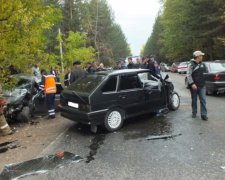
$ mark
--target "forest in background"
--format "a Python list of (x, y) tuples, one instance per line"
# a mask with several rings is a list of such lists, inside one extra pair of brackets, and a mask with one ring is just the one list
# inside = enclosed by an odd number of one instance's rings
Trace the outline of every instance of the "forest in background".
[(141, 53), (142, 56), (148, 56), (153, 54), (161, 61), (173, 62), (174, 61), (187, 61), (191, 58), (193, 51), (200, 50), (206, 53), (206, 60), (210, 60), (225, 59), (225, 5), (224, 0), (162, 0), (162, 8), (159, 13), (155, 21), (152, 33), (148, 39)]
[(7, 83), (6, 77), (10, 74), (8, 66), (13, 66), (23, 72), (30, 72), (33, 65), (36, 64), (40, 67), (48, 70), (52, 67), (58, 66), (64, 69), (71, 67), (74, 60), (81, 60), (83, 67), (88, 62), (102, 62), (106, 65), (114, 65), (119, 58), (123, 58), (131, 54), (130, 48), (128, 44), (125, 36), (119, 24), (115, 23), (113, 12), (106, 0), (20, 0), (0, 0), (0, 72), (0, 80), (1, 84)]
[[(131, 55), (131, 51), (126, 38), (119, 24), (115, 23), (113, 12), (106, 0), (7, 0), (0, 0), (0, 80), (1, 84), (8, 83), (6, 78), (10, 74), (8, 66), (13, 66), (23, 72), (30, 72), (33, 65), (36, 64), (41, 68), (49, 69), (57, 66), (64, 70), (70, 67), (75, 60), (81, 60), (83, 67), (88, 62), (102, 62), (107, 66), (114, 66), (119, 59)], [(158, 14), (151, 34), (141, 52), (141, 56), (148, 56), (153, 54), (158, 60), (170, 62), (177, 61), (185, 61), (190, 59), (194, 50), (201, 50), (206, 53), (206, 60), (225, 59), (225, 7), (224, 0), (161, 0), (162, 7)]]

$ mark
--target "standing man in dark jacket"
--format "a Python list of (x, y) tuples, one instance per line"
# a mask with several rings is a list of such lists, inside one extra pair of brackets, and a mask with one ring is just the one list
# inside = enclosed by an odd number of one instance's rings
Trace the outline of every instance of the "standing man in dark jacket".
[(134, 64), (132, 60), (132, 57), (129, 57), (128, 59), (128, 63), (127, 68), (129, 69), (133, 69), (134, 68)]
[(70, 78), (70, 84), (72, 83), (81, 77), (85, 76), (87, 73), (84, 69), (82, 69), (80, 65), (81, 65), (80, 61), (75, 61), (73, 64), (74, 68), (71, 73)]
[(191, 96), (192, 100), (192, 118), (196, 118), (197, 110), (197, 98), (198, 96), (200, 101), (201, 119), (204, 120), (208, 120), (207, 114), (206, 101), (206, 91), (205, 84), (204, 73), (207, 71), (206, 68), (205, 64), (202, 62), (203, 60), (204, 53), (200, 51), (195, 51), (193, 54), (194, 59), (191, 60), (189, 66), (188, 65), (187, 77), (188, 83), (190, 87)]

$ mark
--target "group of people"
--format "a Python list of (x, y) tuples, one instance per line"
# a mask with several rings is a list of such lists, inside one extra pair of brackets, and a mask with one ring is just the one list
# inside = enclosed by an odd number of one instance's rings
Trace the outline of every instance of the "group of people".
[(86, 75), (86, 74), (90, 73), (94, 73), (100, 71), (105, 71), (108, 69), (106, 68), (105, 67), (103, 63), (101, 63), (97, 66), (93, 65), (95, 64), (90, 62), (87, 63), (87, 66), (84, 70), (81, 66), (81, 62), (79, 61), (75, 61), (73, 64), (72, 71), (71, 68), (68, 69), (64, 77), (64, 83), (65, 87), (67, 87), (73, 82), (79, 78)]
[[(153, 74), (158, 75), (160, 74), (160, 69), (159, 62), (155, 59), (154, 55), (151, 55), (151, 56), (140, 58), (141, 57), (136, 58), (136, 63), (134, 63), (132, 57), (128, 57), (128, 61), (127, 68), (130, 69), (149, 69)], [(119, 64), (117, 66), (118, 68), (116, 69), (125, 69)]]

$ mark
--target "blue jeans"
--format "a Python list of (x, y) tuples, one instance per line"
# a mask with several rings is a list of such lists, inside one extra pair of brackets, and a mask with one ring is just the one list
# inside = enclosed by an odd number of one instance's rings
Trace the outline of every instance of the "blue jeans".
[(204, 87), (198, 87), (198, 89), (196, 90), (190, 89), (192, 101), (192, 114), (195, 115), (197, 114), (197, 97), (199, 96), (200, 103), (200, 107), (201, 115), (203, 115), (207, 116), (206, 100), (206, 88)]

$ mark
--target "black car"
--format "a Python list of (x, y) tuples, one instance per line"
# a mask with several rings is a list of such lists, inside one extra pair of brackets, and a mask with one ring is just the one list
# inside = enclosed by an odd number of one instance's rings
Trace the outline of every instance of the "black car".
[[(204, 74), (206, 83), (206, 92), (208, 95), (211, 94), (215, 94), (224, 93), (225, 91), (225, 61), (223, 60), (215, 60), (217, 61), (212, 61), (204, 62), (206, 66), (207, 70), (207, 73)], [(187, 76), (185, 79), (185, 86), (188, 88)]]
[[(32, 116), (36, 114), (47, 114), (47, 108), (45, 98), (43, 91), (39, 89), (39, 84), (41, 80), (41, 77), (37, 78), (38, 77), (27, 74), (16, 74), (11, 76), (12, 80), (16, 82), (13, 89), (9, 90), (3, 90), (4, 97), (6, 98), (8, 102), (5, 109), (4, 110), (4, 114), (6, 118), (8, 121), (17, 120), (26, 122), (30, 121)], [(63, 88), (62, 87), (60, 83), (57, 84), (56, 103), (56, 107), (58, 103), (59, 105), (60, 94)]]
[(174, 85), (170, 82), (167, 74), (160, 78), (158, 78), (150, 74), (149, 70), (139, 69), (126, 69), (124, 70), (120, 70), (100, 72), (94, 74), (90, 74), (74, 82), (66, 89), (62, 91), (60, 99), (60, 107), (61, 115), (71, 120), (78, 122), (95, 126), (102, 125), (109, 131), (114, 131), (118, 129), (122, 126), (124, 120), (128, 118), (146, 113), (163, 111), (168, 109), (175, 110), (179, 108), (180, 102), (179, 96), (174, 90)]

